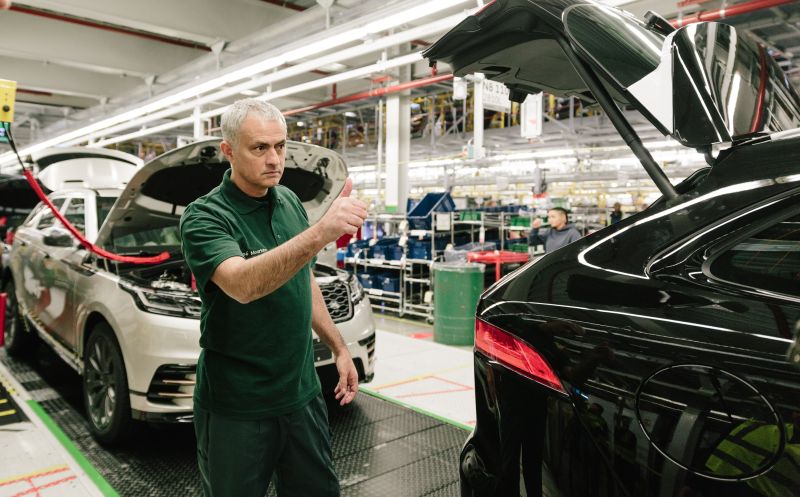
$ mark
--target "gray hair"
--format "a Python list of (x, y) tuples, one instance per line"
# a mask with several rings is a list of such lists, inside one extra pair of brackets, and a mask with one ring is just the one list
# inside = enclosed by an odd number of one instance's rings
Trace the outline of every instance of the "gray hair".
[(280, 110), (272, 104), (264, 101), (251, 98), (238, 100), (227, 109), (222, 116), (221, 121), (221, 127), (223, 139), (234, 146), (238, 141), (240, 128), (243, 122), (251, 113), (260, 116), (265, 120), (279, 123), (285, 134), (287, 130), (286, 121)]

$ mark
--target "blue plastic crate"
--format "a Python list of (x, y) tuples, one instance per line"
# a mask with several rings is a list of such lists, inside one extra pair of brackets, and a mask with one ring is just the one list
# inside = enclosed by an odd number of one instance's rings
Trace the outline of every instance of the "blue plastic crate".
[(382, 273), (379, 273), (370, 275), (371, 277), (371, 288), (377, 289), (381, 289), (383, 285), (383, 280), (386, 276)]
[(384, 248), (385, 260), (401, 260), (403, 255), (403, 250), (401, 246), (394, 244), (396, 245), (389, 245)]
[(346, 257), (355, 257), (355, 249), (358, 248), (363, 249), (359, 256), (364, 257), (364, 251), (368, 248), (369, 244), (369, 240), (358, 240), (355, 242), (347, 245)]
[(408, 256), (412, 259), (423, 259), (430, 260), (431, 256), (430, 245), (416, 245), (414, 246), (410, 246)]
[(366, 289), (372, 288), (372, 276), (368, 274), (362, 273), (358, 274), (358, 278), (362, 286)]
[(377, 244), (367, 249), (367, 257), (373, 259), (384, 259), (384, 246)]
[(412, 229), (430, 230), (432, 227), (432, 215), (436, 212), (452, 212), (455, 208), (455, 204), (449, 192), (441, 193), (428, 193), (413, 209), (408, 212), (407, 217), (409, 224)]
[(382, 281), (382, 290), (389, 292), (399, 292), (399, 288), (400, 284), (399, 281), (399, 277), (384, 277)]

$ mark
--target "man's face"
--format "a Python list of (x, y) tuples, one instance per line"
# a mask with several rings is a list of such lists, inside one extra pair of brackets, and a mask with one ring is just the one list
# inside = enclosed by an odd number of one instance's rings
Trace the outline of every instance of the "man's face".
[(221, 150), (232, 164), (232, 181), (248, 195), (256, 197), (263, 196), (268, 189), (278, 185), (284, 171), (285, 159), (286, 134), (277, 121), (268, 121), (257, 115), (249, 114), (240, 127), (237, 143), (233, 145), (223, 140)]
[(548, 211), (548, 221), (551, 226), (556, 229), (560, 229), (565, 226), (566, 222), (566, 218), (564, 214), (560, 211), (556, 210)]

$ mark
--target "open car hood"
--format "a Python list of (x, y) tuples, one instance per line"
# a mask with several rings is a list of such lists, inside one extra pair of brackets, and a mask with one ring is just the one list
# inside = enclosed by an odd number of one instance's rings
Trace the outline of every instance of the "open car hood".
[(36, 167), (37, 172), (41, 172), (48, 167), (53, 164), (64, 161), (87, 158), (96, 159), (107, 159), (119, 161), (139, 167), (143, 164), (142, 160), (135, 156), (124, 152), (108, 149), (100, 148), (70, 147), (68, 148), (51, 148), (32, 153), (29, 159)]
[[(188, 204), (210, 191), (221, 183), (223, 174), (230, 166), (219, 147), (221, 138), (197, 142), (168, 152), (147, 163), (136, 173), (111, 209), (98, 234), (96, 243), (111, 250), (119, 248), (114, 241), (135, 233), (156, 230), (160, 228), (174, 228), (176, 234), (180, 217)], [(334, 151), (314, 145), (288, 141), (286, 145), (286, 162), (281, 184), (289, 188), (299, 197), (307, 211), (311, 225), (320, 219), (342, 190), (348, 173), (343, 159)]]
[(800, 126), (800, 98), (780, 68), (763, 47), (726, 25), (715, 23), (698, 23), (670, 32), (668, 27), (654, 28), (623, 11), (588, 0), (497, 0), (475, 15), (468, 17), (423, 53), (432, 62), (442, 61), (451, 65), (458, 77), (481, 71), (487, 78), (505, 83), (511, 91), (510, 99), (520, 102), (530, 93), (544, 91), (559, 96), (575, 96), (592, 101), (585, 84), (571, 64), (557, 40), (566, 40), (580, 58), (594, 70), (615, 101), (623, 105), (632, 104), (659, 130), (687, 146), (703, 148), (715, 143), (730, 142), (755, 134), (782, 131)]

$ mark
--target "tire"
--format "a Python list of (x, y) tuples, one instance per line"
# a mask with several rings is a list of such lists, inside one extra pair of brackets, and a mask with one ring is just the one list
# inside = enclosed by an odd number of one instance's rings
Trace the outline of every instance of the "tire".
[(119, 346), (113, 331), (107, 323), (101, 322), (94, 327), (88, 340), (84, 353), (83, 391), (84, 405), (90, 430), (94, 438), (100, 443), (107, 446), (118, 445), (129, 439), (132, 433), (134, 421), (131, 416), (130, 399), (125, 366)]
[(23, 357), (29, 355), (34, 348), (36, 338), (34, 332), (29, 330), (26, 326), (17, 301), (15, 288), (13, 280), (9, 279), (3, 285), (2, 293), (6, 293), (7, 297), (6, 304), (4, 335), (5, 347), (10, 356), (17, 357)]

